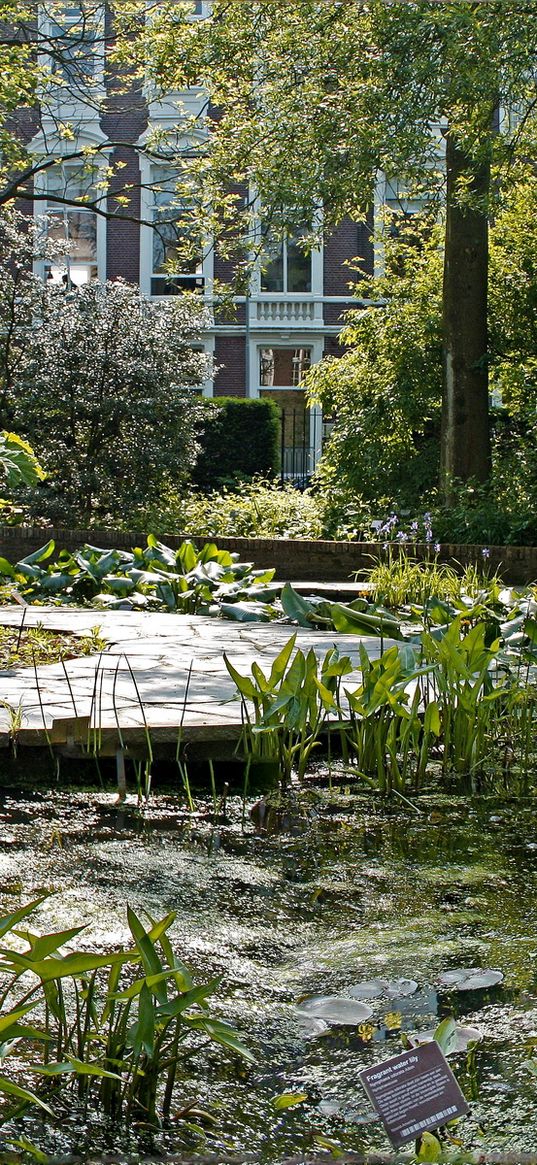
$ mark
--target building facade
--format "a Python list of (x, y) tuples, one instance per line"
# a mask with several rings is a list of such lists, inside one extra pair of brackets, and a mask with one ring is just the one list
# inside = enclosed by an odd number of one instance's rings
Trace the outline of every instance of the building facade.
[[(42, 277), (81, 283), (89, 279), (123, 279), (139, 285), (143, 293), (157, 303), (187, 287), (203, 294), (212, 322), (201, 343), (214, 361), (214, 378), (203, 387), (204, 395), (269, 396), (278, 403), (282, 416), (282, 476), (299, 479), (309, 476), (319, 456), (324, 428), (319, 410), (304, 409), (303, 374), (326, 354), (337, 355), (343, 318), (350, 305), (353, 275), (348, 262), (359, 257), (362, 269), (372, 275), (374, 264), (371, 224), (346, 220), (324, 238), (322, 246), (307, 255), (296, 238), (285, 235), (271, 240), (269, 254), (256, 266), (247, 294), (236, 297), (234, 314), (223, 320), (214, 309), (214, 285), (231, 281), (230, 262), (220, 257), (217, 245), (208, 247), (197, 260), (174, 267), (174, 236), (167, 219), (176, 194), (174, 176), (164, 151), (161, 160), (147, 146), (155, 130), (177, 136), (178, 110), (195, 120), (203, 106), (204, 95), (198, 90), (158, 97), (144, 84), (128, 93), (105, 92), (105, 9), (93, 0), (92, 21), (86, 21), (87, 3), (62, 5), (60, 35), (73, 43), (72, 64), (68, 52), (62, 51), (56, 95), (20, 125), (29, 152), (54, 162), (35, 177), (32, 212), (47, 224), (48, 237), (69, 242), (65, 263), (41, 264)], [(121, 187), (129, 189), (128, 215), (99, 178), (100, 170), (121, 175)], [(90, 192), (93, 199), (102, 184), (103, 194), (95, 209), (68, 202)], [(81, 150), (94, 151), (94, 173), (85, 172), (78, 155)], [(192, 0), (192, 19), (204, 19), (207, 8), (206, 0)], [(72, 126), (72, 136), (65, 137), (63, 126)]]

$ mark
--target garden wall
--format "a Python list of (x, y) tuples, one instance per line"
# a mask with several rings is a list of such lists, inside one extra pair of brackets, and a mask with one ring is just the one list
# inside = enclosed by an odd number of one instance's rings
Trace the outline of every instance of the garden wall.
[[(355, 572), (371, 566), (373, 560), (383, 554), (378, 544), (329, 541), (217, 537), (219, 547), (238, 552), (241, 559), (254, 562), (257, 567), (276, 567), (276, 577), (281, 580), (342, 582), (352, 579)], [(87, 542), (105, 548), (117, 547), (127, 549), (137, 545), (145, 545), (146, 534), (105, 529), (79, 530), (19, 526), (15, 527), (0, 527), (0, 554), (13, 563), (36, 550), (50, 538), (54, 538), (57, 550), (64, 548), (73, 550)], [(506, 581), (512, 583), (526, 583), (537, 579), (537, 547), (489, 547), (490, 555), (484, 560), (481, 546), (443, 544), (438, 555), (439, 561), (463, 565), (474, 563), (482, 566), (485, 561), (490, 574), (498, 570)], [(162, 535), (162, 540), (174, 548), (187, 537), (200, 546), (210, 538), (179, 535)], [(406, 546), (406, 551), (412, 558), (425, 559), (432, 553), (427, 545)], [(393, 546), (393, 553), (398, 553), (399, 547)]]

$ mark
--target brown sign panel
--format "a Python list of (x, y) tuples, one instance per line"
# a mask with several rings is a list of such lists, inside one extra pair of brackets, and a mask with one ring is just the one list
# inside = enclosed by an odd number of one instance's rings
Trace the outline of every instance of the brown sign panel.
[(360, 1080), (377, 1112), (380, 1116), (392, 1145), (396, 1148), (417, 1137), (420, 1133), (437, 1128), (451, 1120), (468, 1112), (469, 1107), (449, 1066), (438, 1044), (432, 1041), (359, 1072)]

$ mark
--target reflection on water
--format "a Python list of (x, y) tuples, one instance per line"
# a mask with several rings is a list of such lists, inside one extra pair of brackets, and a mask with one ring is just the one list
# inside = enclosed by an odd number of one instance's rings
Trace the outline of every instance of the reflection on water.
[[(467, 1141), (477, 1147), (482, 1125), (491, 1148), (530, 1149), (537, 1143), (536, 1084), (524, 1064), (537, 1047), (537, 855), (534, 805), (439, 798), (419, 802), (420, 814), (403, 807), (386, 811), (377, 801), (312, 788), (300, 804), (283, 814), (283, 832), (261, 832), (257, 814), (243, 826), (241, 804), (228, 798), (226, 819), (213, 823), (206, 805), (190, 820), (173, 796), (156, 796), (142, 813), (134, 803), (118, 807), (107, 793), (3, 793), (0, 800), (0, 908), (7, 913), (45, 887), (57, 891), (42, 907), (34, 928), (57, 929), (85, 920), (87, 945), (126, 941), (125, 902), (154, 916), (177, 910), (173, 936), (178, 953), (202, 976), (221, 975), (219, 1002), (223, 1015), (237, 1024), (256, 1052), (257, 1066), (239, 1073), (212, 1050), (204, 1060), (191, 1060), (180, 1101), (194, 1097), (216, 1118), (204, 1141), (179, 1122), (156, 1137), (162, 1151), (249, 1151), (257, 1162), (275, 1163), (314, 1144), (315, 1135), (327, 1136), (349, 1149), (387, 1145), (357, 1081), (359, 1069), (400, 1050), (401, 1032), (433, 1028), (438, 1018), (452, 1014), (484, 1033), (480, 1047), (453, 1063), (473, 1108), (464, 1125)], [(326, 1022), (295, 1006), (309, 995), (342, 996), (357, 983), (377, 979), (414, 979), (419, 986), (412, 995), (390, 991), (367, 1001), (373, 1016), (353, 1026)], [(85, 1133), (75, 1115), (56, 1130), (38, 1126), (37, 1139), (55, 1153), (77, 1146), (78, 1152), (117, 1144), (118, 1130), (90, 1127)], [(460, 967), (486, 967), (503, 971), (504, 982), (488, 990), (451, 991), (439, 986), (440, 973)], [(309, 1099), (298, 1109), (276, 1113), (270, 1099), (282, 1091), (304, 1091)]]

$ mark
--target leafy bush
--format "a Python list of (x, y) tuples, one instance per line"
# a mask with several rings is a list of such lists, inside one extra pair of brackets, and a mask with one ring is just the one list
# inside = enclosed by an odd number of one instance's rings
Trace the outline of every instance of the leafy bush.
[(310, 491), (300, 492), (288, 483), (283, 486), (276, 482), (256, 480), (241, 486), (239, 493), (227, 488), (204, 495), (200, 493), (178, 494), (170, 493), (156, 506), (137, 514), (137, 523), (157, 531), (162, 535), (173, 532), (210, 537), (226, 536), (233, 537), (278, 537), (312, 539), (323, 537), (324, 526), (322, 501)]
[(187, 480), (197, 455), (196, 435), (202, 413), (197, 400), (188, 390), (203, 381), (208, 371), (205, 357), (191, 348), (204, 325), (203, 309), (190, 297), (179, 297), (156, 310), (134, 287), (116, 281), (104, 285), (90, 283), (71, 293), (62, 288), (45, 288), (37, 324), (29, 331), (8, 398), (13, 427), (30, 439), (39, 452), (48, 480), (32, 490), (29, 499), (33, 513), (72, 523), (93, 524), (122, 517), (141, 501), (155, 501), (168, 484)]
[(192, 476), (193, 481), (198, 487), (216, 489), (245, 478), (251, 478), (257, 475), (270, 478), (278, 473), (280, 458), (280, 414), (277, 406), (272, 399), (250, 399), (230, 397), (223, 397), (203, 401), (203, 431), (200, 438), (200, 451)]

